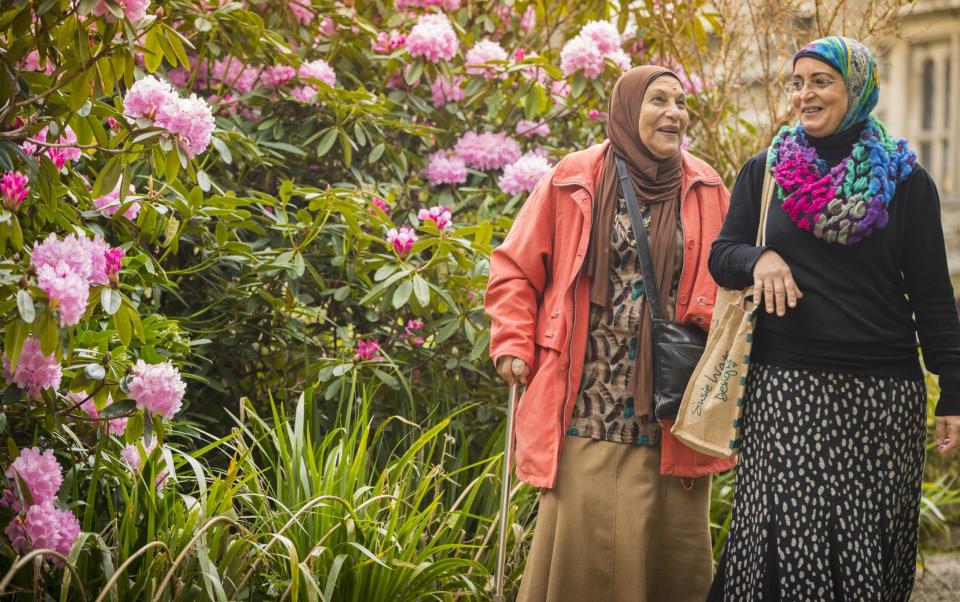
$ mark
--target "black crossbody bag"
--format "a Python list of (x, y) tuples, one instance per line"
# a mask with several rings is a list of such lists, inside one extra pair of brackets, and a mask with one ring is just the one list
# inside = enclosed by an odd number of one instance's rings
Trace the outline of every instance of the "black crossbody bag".
[(623, 160), (619, 155), (615, 159), (622, 190), (626, 199), (636, 242), (644, 286), (645, 302), (651, 316), (653, 327), (653, 405), (655, 417), (659, 420), (675, 418), (689, 380), (703, 353), (708, 335), (700, 328), (664, 318), (662, 310), (660, 292), (656, 283), (646, 230), (643, 224), (635, 191)]

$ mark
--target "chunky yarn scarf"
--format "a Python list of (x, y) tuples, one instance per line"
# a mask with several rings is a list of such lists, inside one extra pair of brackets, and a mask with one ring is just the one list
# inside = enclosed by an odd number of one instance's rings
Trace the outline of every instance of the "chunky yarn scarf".
[(895, 193), (897, 185), (911, 174), (916, 163), (916, 154), (907, 147), (906, 140), (892, 137), (875, 117), (869, 116), (865, 127), (851, 154), (831, 169), (818, 156), (801, 126), (783, 127), (775, 137), (768, 152), (767, 165), (776, 180), (779, 203), (797, 226), (828, 242), (847, 245), (859, 242), (876, 230), (885, 227), (889, 221), (888, 207)]

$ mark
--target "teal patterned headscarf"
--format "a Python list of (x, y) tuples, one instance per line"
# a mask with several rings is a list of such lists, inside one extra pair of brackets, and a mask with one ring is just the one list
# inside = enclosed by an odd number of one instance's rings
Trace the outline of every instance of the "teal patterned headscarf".
[(848, 95), (848, 105), (847, 112), (835, 133), (841, 132), (856, 124), (866, 120), (877, 104), (879, 92), (878, 70), (872, 53), (865, 45), (853, 39), (837, 36), (830, 36), (813, 41), (796, 53), (793, 63), (803, 57), (810, 57), (824, 62), (840, 72), (847, 87)]

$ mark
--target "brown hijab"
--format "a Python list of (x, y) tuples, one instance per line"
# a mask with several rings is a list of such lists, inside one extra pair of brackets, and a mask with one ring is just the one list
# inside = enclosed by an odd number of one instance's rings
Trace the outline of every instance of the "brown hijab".
[[(682, 152), (664, 160), (657, 159), (640, 140), (638, 129), (640, 110), (645, 93), (651, 82), (662, 76), (677, 77), (670, 70), (657, 66), (648, 65), (634, 68), (624, 73), (616, 83), (611, 94), (608, 116), (608, 137), (611, 143), (606, 151), (600, 183), (593, 205), (593, 219), (585, 266), (591, 279), (590, 302), (609, 309), (611, 301), (608, 275), (611, 232), (618, 199), (622, 194), (614, 159), (615, 155), (623, 156), (639, 201), (649, 205), (651, 216), (649, 240), (657, 285), (661, 293), (661, 302), (666, 304), (674, 274), (676, 246), (677, 212), (682, 174)], [(653, 364), (652, 318), (644, 305), (642, 312), (638, 335), (639, 348), (634, 371), (633, 393), (636, 413), (641, 416), (652, 416)]]

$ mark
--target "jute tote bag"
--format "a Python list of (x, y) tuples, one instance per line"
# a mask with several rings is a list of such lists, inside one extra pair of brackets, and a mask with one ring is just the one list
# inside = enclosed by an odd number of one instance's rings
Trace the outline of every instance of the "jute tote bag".
[[(735, 455), (739, 448), (740, 419), (746, 387), (757, 307), (752, 300), (752, 287), (736, 290), (720, 287), (717, 294), (710, 330), (704, 352), (685, 390), (675, 423), (671, 430), (672, 434), (689, 448), (713, 456), (726, 458)], [(758, 247), (766, 244), (766, 223), (770, 200), (774, 189), (774, 179), (768, 170), (764, 176), (760, 217), (756, 242)]]

